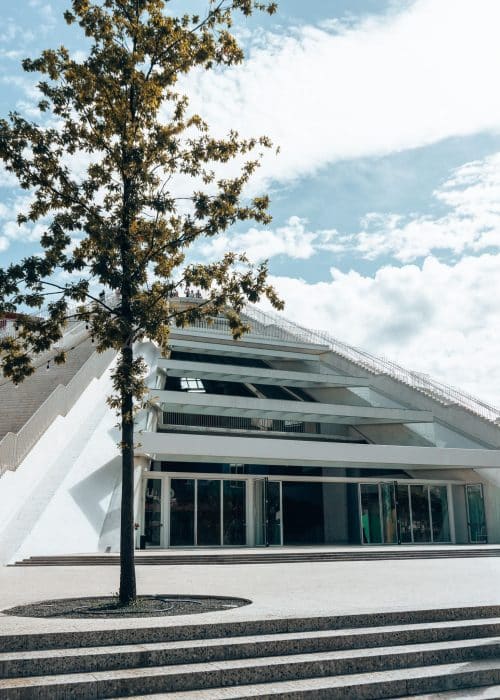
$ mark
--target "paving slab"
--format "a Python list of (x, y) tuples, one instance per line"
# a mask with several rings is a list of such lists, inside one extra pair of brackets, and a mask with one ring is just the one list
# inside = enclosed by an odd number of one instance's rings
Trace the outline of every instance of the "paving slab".
[(273, 618), (334, 615), (357, 613), (486, 605), (498, 605), (500, 601), (500, 558), (474, 558), (470, 559), (378, 561), (233, 565), (218, 565), (137, 567), (138, 592), (146, 594), (202, 594), (243, 597), (252, 600), (252, 604), (243, 608), (202, 614), (156, 618), (88, 619), (58, 619), (14, 617), (2, 614), (2, 610), (21, 604), (64, 597), (114, 595), (118, 588), (119, 568), (106, 566), (72, 567), (0, 568), (0, 635), (18, 633), (125, 628), (144, 626), (146, 619), (149, 626), (159, 626)]

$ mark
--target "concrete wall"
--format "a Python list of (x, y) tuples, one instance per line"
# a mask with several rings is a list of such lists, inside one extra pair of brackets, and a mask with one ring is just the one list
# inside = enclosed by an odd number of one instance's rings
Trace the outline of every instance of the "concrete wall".
[(349, 360), (334, 353), (330, 352), (321, 355), (321, 359), (329, 367), (335, 371), (359, 377), (366, 376), (373, 390), (403, 405), (412, 406), (413, 409), (428, 410), (432, 411), (439, 422), (453, 430), (485, 446), (500, 447), (500, 426), (477, 416), (456, 404), (443, 404), (420, 392), (384, 374), (372, 374)]
[(5, 562), (39, 554), (55, 554), (98, 551), (101, 532), (118, 478), (120, 462), (117, 445), (118, 435), (115, 429), (116, 417), (104, 402), (112, 390), (109, 370), (98, 380), (93, 380), (66, 417), (60, 417), (52, 424), (16, 471), (2, 477), (0, 488), (0, 561)]

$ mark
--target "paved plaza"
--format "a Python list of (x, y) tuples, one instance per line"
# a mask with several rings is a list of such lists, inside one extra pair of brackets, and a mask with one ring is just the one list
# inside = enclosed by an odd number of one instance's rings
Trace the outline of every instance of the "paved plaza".
[[(243, 565), (137, 566), (138, 593), (147, 594), (204, 594), (242, 597), (252, 600), (251, 605), (237, 609), (194, 616), (150, 618), (151, 626), (157, 626), (258, 619), (306, 616), (338, 615), (352, 613), (423, 609), (481, 605), (498, 605), (500, 601), (500, 556), (462, 559), (429, 559), (333, 562), (276, 563)], [(111, 595), (117, 592), (119, 571), (117, 566), (50, 566), (44, 567), (1, 567), (0, 572), (1, 610), (20, 604), (63, 597)], [(97, 620), (66, 620), (11, 617), (0, 612), (0, 634), (30, 632), (141, 626), (145, 619)]]

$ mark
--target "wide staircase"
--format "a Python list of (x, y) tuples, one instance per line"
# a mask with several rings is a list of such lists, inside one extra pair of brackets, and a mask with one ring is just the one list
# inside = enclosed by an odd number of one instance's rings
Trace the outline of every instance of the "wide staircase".
[[(180, 553), (173, 549), (158, 551), (138, 550), (135, 555), (135, 564), (159, 566), (174, 565), (229, 565), (330, 562), (427, 559), (447, 559), (489, 557), (500, 557), (500, 546), (469, 545), (465, 546), (447, 546), (430, 545), (424, 548), (412, 547), (405, 548), (393, 546), (380, 548), (360, 547), (348, 549), (334, 548), (321, 550), (303, 551), (284, 550), (279, 548), (262, 548), (258, 551), (247, 551), (243, 549), (210, 553), (188, 551)], [(35, 556), (15, 562), (12, 566), (34, 567), (39, 566), (97, 566), (120, 565), (119, 554), (108, 554), (78, 554)]]
[[(55, 389), (59, 385), (67, 385), (77, 372), (85, 363), (96, 349), (89, 338), (66, 351), (66, 362), (62, 365), (55, 365), (52, 359), (56, 351), (46, 353), (38, 359), (38, 365), (33, 375), (28, 378), (16, 387), (9, 381), (4, 379), (0, 380), (0, 439), (9, 432), (16, 433), (25, 425), (28, 420)], [(50, 359), (49, 370), (47, 370), (47, 363)]]
[(147, 619), (135, 628), (111, 629), (101, 624), (94, 629), (7, 635), (0, 633), (0, 700), (14, 700), (28, 698), (86, 698), (149, 697), (191, 700), (212, 700), (224, 698), (347, 698), (356, 700), (382, 698), (500, 698), (500, 606), (490, 606), (326, 617), (271, 619), (151, 627)]

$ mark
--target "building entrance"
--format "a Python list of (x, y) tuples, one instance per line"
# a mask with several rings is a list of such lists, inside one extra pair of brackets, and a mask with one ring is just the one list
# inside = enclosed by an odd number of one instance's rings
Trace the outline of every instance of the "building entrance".
[(446, 485), (412, 484), (404, 484), (383, 482), (378, 484), (370, 483), (360, 483), (360, 504), (362, 544), (383, 544), (442, 543), (451, 542), (448, 500), (448, 489)]
[(483, 490), (482, 484), (477, 483), (473, 484), (467, 484), (465, 488), (466, 496), (467, 521), (469, 541), (475, 544), (484, 544), (488, 541), (487, 537)]
[(280, 481), (274, 481), (265, 477), (263, 478), (254, 480), (254, 513), (255, 535), (255, 545), (260, 546), (264, 546), (279, 545), (283, 544), (282, 525), (282, 485)]
[[(151, 471), (144, 480), (144, 505), (141, 534), (147, 547), (217, 547), (301, 545), (336, 545), (359, 544), (367, 545), (437, 543), (454, 542), (452, 487), (450, 483), (362, 480), (280, 475), (259, 476), (233, 472), (224, 476), (213, 472), (199, 473), (177, 471), (160, 474)], [(480, 484), (471, 484), (466, 487), (470, 539), (477, 542), (485, 539), (484, 509)]]
[(147, 479), (145, 494), (144, 529), (146, 546), (177, 546), (181, 547), (200, 546), (241, 546), (247, 544), (246, 530), (247, 484), (245, 480), (233, 480), (205, 478), (172, 478), (166, 479), (153, 478)]

